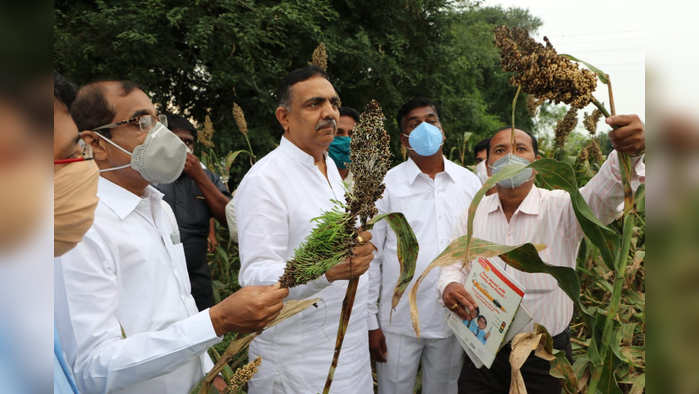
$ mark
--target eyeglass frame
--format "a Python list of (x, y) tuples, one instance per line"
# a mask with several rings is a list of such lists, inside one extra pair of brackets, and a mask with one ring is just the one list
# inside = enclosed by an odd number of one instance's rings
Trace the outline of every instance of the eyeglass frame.
[(78, 143), (80, 144), (81, 148), (81, 152), (79, 157), (70, 157), (72, 158), (54, 160), (54, 165), (61, 164), (66, 164), (80, 161), (84, 161), (93, 160), (94, 158), (92, 147), (83, 140), (81, 138)]
[[(159, 122), (166, 127), (168, 126), (167, 117), (165, 114), (160, 114), (156, 116), (149, 114), (141, 114), (128, 119), (123, 121), (112, 123), (94, 128), (93, 131), (111, 129), (125, 125), (130, 124), (137, 120), (140, 120), (142, 117), (147, 116), (152, 117), (156, 119), (156, 123)], [(140, 122), (138, 122), (138, 126), (140, 130), (146, 132), (151, 130), (143, 130), (141, 126)]]

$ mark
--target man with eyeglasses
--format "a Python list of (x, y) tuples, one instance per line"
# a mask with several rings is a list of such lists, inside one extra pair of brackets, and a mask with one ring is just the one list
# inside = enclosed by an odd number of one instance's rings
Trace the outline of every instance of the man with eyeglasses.
[(207, 252), (215, 251), (216, 239), (213, 223), (213, 217), (223, 225), (227, 226), (225, 211), (226, 205), (230, 199), (230, 194), (219, 178), (203, 165), (193, 153), (197, 134), (196, 128), (184, 117), (168, 113), (167, 118), (168, 126), (187, 147), (187, 158), (182, 175), (175, 182), (157, 185), (156, 188), (164, 194), (163, 198), (171, 207), (176, 217), (185, 254), (193, 296), (199, 310), (204, 310), (214, 304), (211, 276), (206, 258)]
[[(165, 126), (166, 118), (158, 115), (149, 97), (131, 81), (101, 81), (82, 86), (71, 106), (71, 114), (84, 140), (92, 149), (92, 155), (100, 171), (97, 193), (100, 200), (95, 211), (94, 223), (82, 240), (70, 251), (56, 259), (56, 287), (65, 290), (55, 298), (55, 322), (65, 356), (81, 392), (160, 393), (186, 393), (214, 366), (205, 351), (230, 331), (245, 333), (260, 330), (278, 314), (288, 290), (272, 286), (251, 286), (242, 289), (210, 308), (199, 312), (192, 297), (183, 248), (174, 214), (153, 184), (173, 182), (181, 174), (186, 158), (186, 146)], [(213, 383), (219, 391), (225, 390), (225, 382), (219, 377)]]

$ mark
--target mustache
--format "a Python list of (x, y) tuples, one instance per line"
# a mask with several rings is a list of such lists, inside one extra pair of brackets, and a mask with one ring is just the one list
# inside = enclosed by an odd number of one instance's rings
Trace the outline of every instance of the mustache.
[(324, 119), (319, 122), (315, 129), (315, 131), (317, 131), (321, 129), (326, 128), (329, 126), (333, 126), (332, 127), (335, 132), (337, 127), (335, 119), (331, 118), (329, 119)]

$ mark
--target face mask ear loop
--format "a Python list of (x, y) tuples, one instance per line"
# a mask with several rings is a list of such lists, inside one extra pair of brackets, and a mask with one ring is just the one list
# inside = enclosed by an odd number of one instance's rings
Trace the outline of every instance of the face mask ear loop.
[(105, 172), (114, 171), (130, 167), (131, 166), (130, 163), (128, 164), (116, 167), (105, 169), (100, 169), (99, 172), (101, 173)]
[(110, 144), (130, 156), (132, 156), (132, 153), (115, 143), (98, 132), (96, 132), (97, 135)]
[[(122, 151), (132, 157), (132, 153), (115, 143), (98, 132), (95, 133), (102, 138), (104, 140), (113, 146)], [(120, 166), (106, 169), (100, 169), (99, 172), (101, 173), (105, 172), (114, 171), (130, 167), (132, 165), (130, 164), (131, 163)]]

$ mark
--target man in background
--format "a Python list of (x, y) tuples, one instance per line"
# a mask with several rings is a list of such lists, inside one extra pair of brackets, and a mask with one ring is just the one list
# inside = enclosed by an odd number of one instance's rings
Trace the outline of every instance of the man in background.
[(359, 114), (354, 108), (344, 106), (340, 108), (340, 116), (337, 125), (337, 130), (335, 136), (328, 149), (328, 153), (335, 163), (342, 178), (350, 186), (352, 182), (352, 176), (348, 167), (350, 160), (350, 146), (352, 133), (354, 128), (359, 121)]
[(156, 185), (157, 189), (164, 194), (163, 198), (171, 207), (176, 217), (182, 243), (184, 247), (186, 262), (193, 296), (200, 311), (214, 305), (214, 300), (210, 273), (207, 261), (207, 251), (213, 252), (217, 243), (213, 222), (214, 218), (226, 227), (225, 208), (231, 197), (225, 185), (221, 182), (219, 177), (206, 168), (193, 153), (197, 139), (197, 129), (185, 118), (179, 115), (167, 114), (168, 127), (187, 147), (187, 158), (183, 172), (173, 183)]
[(489, 140), (490, 139), (486, 138), (477, 143), (474, 148), (474, 158), (476, 163), (475, 172), (479, 179), (480, 179), (481, 183), (485, 183), (488, 177), (487, 169), (486, 167), (487, 151)]
[[(376, 363), (379, 394), (413, 393), (418, 369), (422, 364), (422, 394), (456, 394), (462, 351), (454, 335), (446, 324), (446, 313), (435, 293), (440, 269), (432, 271), (425, 279), (417, 294), (417, 303), (421, 316), (421, 334), (418, 338), (412, 328), (408, 298), (402, 297), (396, 308), (392, 309), (392, 292), (399, 278), (399, 266), (396, 235), (384, 221), (376, 224), (372, 232), (378, 251), (370, 269), (368, 332), (371, 355)], [(379, 213), (402, 212), (415, 233), (419, 246), (415, 272), (421, 272), (453, 241), (459, 218), (455, 213), (467, 209), (473, 197), (482, 185), (477, 177), (467, 169), (446, 159), (443, 154), (444, 132), (436, 105), (428, 99), (418, 97), (407, 102), (398, 110), (397, 121), (401, 134), (401, 142), (408, 150), (408, 160), (389, 170), (384, 179), (386, 187), (382, 198), (376, 204)], [(417, 275), (408, 287), (413, 287)]]

